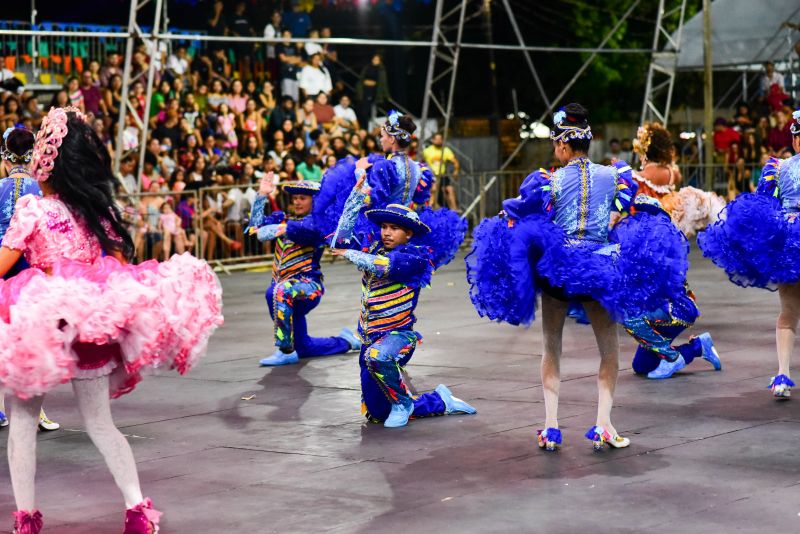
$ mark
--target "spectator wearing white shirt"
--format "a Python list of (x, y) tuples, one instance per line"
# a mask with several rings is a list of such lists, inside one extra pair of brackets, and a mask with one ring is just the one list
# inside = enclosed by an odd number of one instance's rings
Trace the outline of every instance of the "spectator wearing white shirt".
[(769, 93), (771, 86), (777, 84), (781, 91), (785, 90), (783, 75), (775, 71), (774, 63), (770, 62), (765, 62), (764, 67), (765, 71), (761, 78), (761, 82), (760, 86), (761, 94), (765, 96)]
[[(279, 80), (279, 69), (280, 65), (277, 58), (276, 47), (274, 43), (268, 43), (266, 46), (266, 57), (267, 69), (271, 76), (272, 80)], [(272, 14), (270, 23), (267, 24), (264, 30), (264, 37), (267, 39), (275, 39), (281, 37), (281, 13), (275, 10)]]
[(310, 64), (303, 67), (298, 76), (299, 86), (307, 96), (314, 96), (322, 92), (329, 94), (332, 88), (332, 81), (329, 73), (322, 64), (322, 59), (320, 54), (316, 54), (311, 57)]
[(343, 130), (350, 132), (358, 130), (359, 126), (356, 113), (350, 106), (351, 102), (350, 97), (346, 94), (341, 96), (338, 104), (334, 107), (335, 123)]
[(179, 46), (175, 52), (168, 57), (167, 64), (167, 72), (175, 79), (181, 79), (186, 75), (189, 70), (189, 61), (186, 48), (185, 46)]

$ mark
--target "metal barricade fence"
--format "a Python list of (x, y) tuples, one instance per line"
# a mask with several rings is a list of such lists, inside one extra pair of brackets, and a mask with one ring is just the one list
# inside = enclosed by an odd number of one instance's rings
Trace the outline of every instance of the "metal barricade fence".
[[(148, 193), (150, 192), (128, 195), (118, 195), (116, 201), (122, 213), (123, 223), (132, 237), (136, 250), (136, 260), (140, 262), (150, 259), (156, 259), (161, 261), (170, 255), (179, 252), (183, 249), (190, 252), (194, 255), (200, 257), (202, 234), (199, 213), (199, 191), (169, 192)], [(173, 219), (174, 225), (161, 216), (168, 212), (164, 206), (168, 202), (172, 208), (172, 212), (181, 220)]]
[[(247, 235), (244, 231), (249, 222), (251, 208), (256, 199), (258, 184), (247, 185), (235, 185), (206, 187), (199, 189), (199, 222), (203, 235), (207, 236), (203, 243), (205, 249), (200, 253), (217, 270), (229, 271), (243, 269), (271, 266), (273, 258), (271, 243), (261, 243), (255, 235)], [(232, 250), (225, 240), (231, 240), (243, 244), (240, 250)], [(220, 231), (224, 234), (225, 238), (220, 235)]]

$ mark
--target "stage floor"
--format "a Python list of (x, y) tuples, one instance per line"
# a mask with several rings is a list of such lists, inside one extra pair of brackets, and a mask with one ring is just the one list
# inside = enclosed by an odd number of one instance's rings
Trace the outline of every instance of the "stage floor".
[[(547, 454), (536, 448), (535, 431), (543, 426), (544, 408), (538, 373), (541, 350), (540, 324), (524, 330), (479, 319), (469, 301), (461, 259), (434, 276), (433, 287), (423, 292), (416, 325), (425, 338), (409, 367), (416, 388), (423, 392), (443, 382), (478, 409), (478, 415), (419, 420), (400, 430), (365, 423), (359, 411), (358, 368), (356, 354), (303, 361), (298, 365), (271, 369), (258, 368), (258, 359), (272, 352), (273, 336), (263, 297), (268, 272), (223, 275), (226, 325), (213, 337), (207, 358), (187, 377), (170, 374), (146, 379), (134, 393), (112, 403), (116, 421), (133, 445), (144, 490), (165, 513), (163, 533), (279, 533), (409, 531), (446, 532), (800, 532), (800, 399), (777, 403), (765, 387), (777, 368), (774, 341), (777, 295), (761, 290), (741, 290), (726, 281), (724, 274), (694, 252), (690, 279), (703, 313), (693, 332), (711, 331), (720, 353), (724, 370), (717, 372), (700, 359), (671, 380), (650, 381), (633, 375), (629, 364), (636, 344), (621, 331), (621, 367), (613, 419), (619, 431), (633, 440), (630, 448), (596, 453), (582, 434), (594, 423), (598, 357), (590, 327), (569, 322), (565, 330), (560, 419), (565, 444), (558, 454)], [(39, 437), (38, 503), (44, 514), (47, 533), (120, 533), (124, 504), (104, 464), (83, 430), (68, 385), (47, 396), (46, 411), (65, 428)], [(327, 293), (310, 320), (311, 333), (328, 336), (356, 323), (360, 292), (356, 269), (341, 262), (325, 265)], [(0, 529), (9, 526), (13, 502), (6, 461), (0, 461)]]

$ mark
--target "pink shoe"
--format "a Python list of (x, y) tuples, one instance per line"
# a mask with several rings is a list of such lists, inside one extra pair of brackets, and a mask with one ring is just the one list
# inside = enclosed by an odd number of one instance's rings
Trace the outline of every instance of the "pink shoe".
[(15, 520), (13, 534), (39, 534), (43, 527), (43, 521), (41, 512), (37, 510), (31, 510), (30, 512), (26, 511), (18, 511), (13, 513)]
[(145, 498), (141, 503), (126, 511), (125, 526), (123, 534), (156, 534), (159, 530), (158, 523), (162, 513), (153, 508), (152, 502), (149, 498)]

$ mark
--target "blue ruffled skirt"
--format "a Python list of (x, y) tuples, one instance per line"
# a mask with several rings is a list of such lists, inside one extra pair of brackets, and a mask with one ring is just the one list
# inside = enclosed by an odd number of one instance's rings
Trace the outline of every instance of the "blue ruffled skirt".
[(698, 244), (704, 255), (725, 271), (731, 281), (742, 287), (757, 287), (775, 291), (777, 284), (790, 284), (800, 281), (800, 226), (797, 222), (797, 215), (785, 211), (777, 198), (759, 194), (746, 193), (741, 195), (727, 205), (716, 222), (698, 235)]
[(609, 244), (572, 239), (546, 215), (529, 215), (516, 222), (500, 216), (483, 221), (474, 233), (473, 249), (466, 259), (470, 297), (478, 313), (491, 319), (516, 325), (529, 325), (535, 317), (536, 297), (543, 290), (556, 297), (566, 300), (592, 299), (598, 301), (617, 321), (655, 309), (682, 294), (688, 266), (688, 241), (666, 216), (638, 213), (622, 220), (609, 235)]

